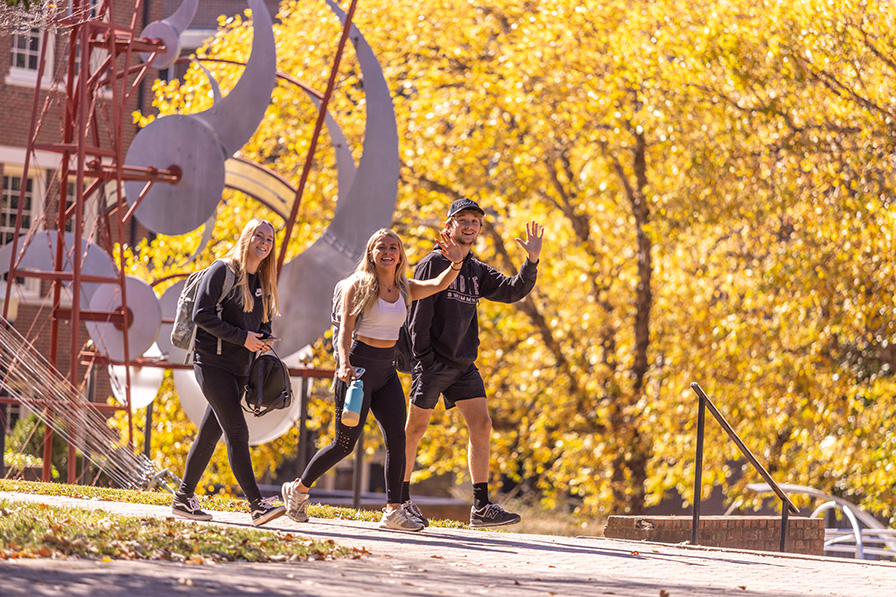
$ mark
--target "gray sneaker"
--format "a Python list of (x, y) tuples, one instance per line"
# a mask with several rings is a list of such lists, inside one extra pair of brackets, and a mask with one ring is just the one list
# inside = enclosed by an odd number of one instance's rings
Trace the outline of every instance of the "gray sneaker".
[(408, 517), (424, 525), (424, 527), (429, 527), (429, 520), (425, 517), (420, 509), (413, 501), (409, 500), (405, 502), (400, 506), (404, 509)]
[(310, 519), (307, 513), (307, 509), (309, 502), (309, 494), (298, 491), (299, 481), (294, 481), (283, 484), (281, 490), (282, 498), (287, 510), (286, 513), (289, 518), (297, 522), (306, 522)]
[(504, 509), (498, 504), (490, 503), (480, 509), (471, 508), (471, 527), (494, 527), (515, 524), (520, 522), (521, 518), (518, 514), (509, 512)]
[(410, 518), (403, 507), (400, 506), (390, 511), (385, 510), (380, 524), (380, 528), (409, 531), (419, 531), (424, 528), (424, 524)]

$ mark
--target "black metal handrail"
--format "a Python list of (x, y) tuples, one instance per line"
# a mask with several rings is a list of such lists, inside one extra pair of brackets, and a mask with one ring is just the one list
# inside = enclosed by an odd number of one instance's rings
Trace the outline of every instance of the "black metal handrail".
[(701, 495), (705, 411), (707, 407), (718, 422), (747, 459), (760, 474), (776, 494), (782, 501), (782, 514), (780, 548), (781, 553), (785, 551), (786, 537), (789, 513), (799, 514), (799, 510), (786, 495), (759, 461), (747, 447), (732, 427), (705, 393), (698, 383), (692, 381), (690, 385), (699, 398), (696, 463), (693, 507), (693, 518), (691, 544), (697, 546), (699, 523)]

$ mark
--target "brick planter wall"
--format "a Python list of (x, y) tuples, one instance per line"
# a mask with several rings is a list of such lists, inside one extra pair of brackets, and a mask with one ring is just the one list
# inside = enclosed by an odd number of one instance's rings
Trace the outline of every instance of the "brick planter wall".
[[(700, 520), (698, 544), (704, 546), (734, 548), (762, 551), (780, 552), (780, 538), (781, 518), (758, 516), (702, 516)], [(669, 516), (610, 516), (604, 532), (604, 537), (611, 538), (668, 543), (691, 542), (692, 518)], [(824, 549), (824, 521), (820, 518), (789, 517), (785, 550), (789, 552), (822, 556)]]

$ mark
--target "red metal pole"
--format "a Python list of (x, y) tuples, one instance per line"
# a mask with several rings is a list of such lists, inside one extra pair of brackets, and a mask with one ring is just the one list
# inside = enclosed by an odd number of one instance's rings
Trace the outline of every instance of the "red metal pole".
[(321, 104), (300, 180), (290, 214), (287, 220), (284, 237), (279, 251), (277, 269), (279, 274), (285, 260), (286, 251), (297, 214), (301, 199), (309, 174), (318, 139), (323, 126), (328, 104), (335, 86), (336, 77), (351, 26), (357, 3), (357, 0), (352, 0), (347, 14), (334, 61)]

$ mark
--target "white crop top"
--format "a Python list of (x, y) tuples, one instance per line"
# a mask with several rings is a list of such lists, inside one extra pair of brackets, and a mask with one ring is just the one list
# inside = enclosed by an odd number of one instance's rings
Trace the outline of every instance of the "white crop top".
[(358, 335), (381, 340), (398, 340), (400, 329), (407, 317), (407, 307), (401, 294), (395, 303), (389, 303), (380, 297), (369, 313), (365, 313), (354, 332)]

